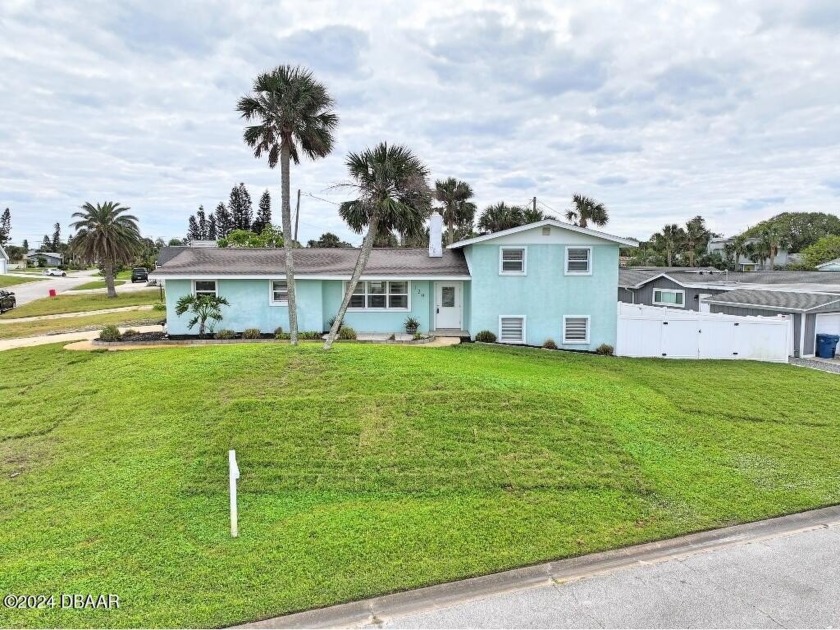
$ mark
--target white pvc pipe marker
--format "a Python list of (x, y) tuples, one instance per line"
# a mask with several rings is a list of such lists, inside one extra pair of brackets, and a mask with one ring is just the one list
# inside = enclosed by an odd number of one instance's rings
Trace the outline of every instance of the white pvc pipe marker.
[(230, 495), (230, 514), (231, 536), (238, 537), (238, 520), (237, 497), (237, 481), (240, 476), (240, 472), (236, 460), (235, 450), (229, 450), (229, 473)]

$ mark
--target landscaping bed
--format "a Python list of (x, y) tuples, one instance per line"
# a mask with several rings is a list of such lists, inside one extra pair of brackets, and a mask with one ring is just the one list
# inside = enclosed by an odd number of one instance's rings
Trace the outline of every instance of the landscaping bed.
[[(435, 583), (833, 504), (840, 502), (840, 394), (835, 375), (783, 365), (750, 362), (629, 359), (474, 344), (439, 349), (339, 343), (328, 353), (317, 344), (243, 343), (121, 352), (70, 353), (58, 345), (0, 352), (4, 419), (0, 426), (2, 588), (9, 593), (114, 593), (120, 596), (119, 610), (0, 609), (0, 627), (219, 627)], [(241, 475), (239, 487), (240, 538), (229, 534), (227, 450), (236, 449)]]

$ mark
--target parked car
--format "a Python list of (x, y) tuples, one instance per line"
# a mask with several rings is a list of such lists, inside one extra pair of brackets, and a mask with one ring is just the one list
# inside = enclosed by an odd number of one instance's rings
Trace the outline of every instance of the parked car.
[(44, 270), (43, 275), (47, 276), (51, 276), (66, 277), (67, 273), (57, 268), (49, 268)]
[(16, 305), (16, 301), (15, 294), (11, 292), (0, 290), (0, 313), (13, 309)]
[(143, 282), (148, 282), (148, 269), (140, 267), (138, 268), (133, 268), (131, 278), (131, 282), (133, 283), (138, 281)]

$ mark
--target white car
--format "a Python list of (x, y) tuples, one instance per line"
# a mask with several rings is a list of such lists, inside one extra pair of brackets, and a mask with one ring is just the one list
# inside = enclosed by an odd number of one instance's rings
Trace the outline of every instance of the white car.
[(48, 276), (53, 276), (66, 277), (66, 272), (56, 268), (49, 268), (43, 271), (43, 275)]

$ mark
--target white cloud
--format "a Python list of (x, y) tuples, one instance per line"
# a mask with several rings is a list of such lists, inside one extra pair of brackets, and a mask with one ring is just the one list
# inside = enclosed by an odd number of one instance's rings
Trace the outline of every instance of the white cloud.
[[(117, 200), (131, 207), (147, 236), (180, 236), (199, 203), (212, 209), (238, 181), (246, 182), (255, 198), (268, 186), (279, 203), (279, 174), (254, 158), (241, 139), (242, 125), (234, 106), (258, 73), (280, 63), (307, 64), (335, 95), (341, 121), (334, 155), (293, 168), (293, 187), (335, 202), (344, 196), (330, 186), (344, 179), (343, 155), (382, 140), (408, 144), (430, 165), (434, 177), (460, 176), (472, 183), (480, 207), (499, 200), (522, 204), (532, 197), (561, 211), (575, 191), (591, 195), (608, 205), (613, 233), (643, 237), (667, 222), (681, 222), (701, 213), (715, 230), (729, 234), (786, 209), (839, 211), (836, 158), (840, 141), (840, 105), (835, 87), (839, 58), (840, 6), (831, 0), (761, 2), (564, 3), (430, 2), (416, 5), (330, 1), (241, 3), (230, 1), (194, 3), (4, 2), (0, 8), (0, 89), (5, 99), (0, 125), (0, 208), (12, 208), (14, 240), (37, 241), (58, 220), (66, 227), (72, 212), (85, 201)], [(300, 234), (304, 241), (328, 230), (357, 241), (341, 223), (332, 204), (304, 195)]]

